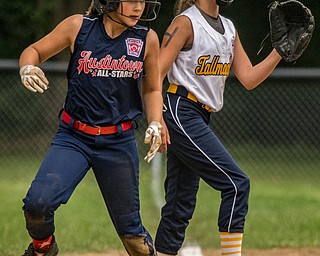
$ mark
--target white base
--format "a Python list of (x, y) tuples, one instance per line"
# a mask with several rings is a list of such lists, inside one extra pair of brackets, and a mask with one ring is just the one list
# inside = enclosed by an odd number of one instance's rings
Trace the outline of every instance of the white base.
[(200, 247), (201, 246), (189, 246), (181, 248), (180, 253), (181, 256), (203, 256), (202, 251)]

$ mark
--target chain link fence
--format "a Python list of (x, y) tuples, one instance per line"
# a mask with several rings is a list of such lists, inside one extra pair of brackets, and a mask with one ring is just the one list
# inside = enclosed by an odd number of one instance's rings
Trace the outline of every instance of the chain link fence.
[[(243, 88), (236, 78), (232, 76), (228, 79), (225, 94), (225, 105), (222, 111), (212, 114), (211, 123), (212, 128), (242, 168), (252, 179), (287, 180), (300, 178), (314, 180), (319, 180), (320, 162), (320, 69), (300, 69), (292, 68), (279, 68), (260, 86), (252, 91), (248, 91)], [(58, 114), (63, 105), (67, 89), (66, 72), (67, 64), (50, 62), (42, 66), (50, 82), (50, 89), (43, 94), (31, 93), (22, 86), (18, 72), (18, 65), (16, 60), (1, 60), (0, 65), (0, 115), (1, 119), (0, 126), (0, 165), (1, 175), (15, 175), (14, 168), (21, 168), (35, 172), (35, 169), (42, 160), (58, 127)], [(144, 132), (146, 127), (146, 122), (143, 117), (138, 121), (139, 126), (136, 131), (139, 149), (141, 153), (141, 164), (144, 168), (149, 168), (142, 159), (148, 148), (143, 143)], [(163, 167), (166, 157), (162, 157)]]

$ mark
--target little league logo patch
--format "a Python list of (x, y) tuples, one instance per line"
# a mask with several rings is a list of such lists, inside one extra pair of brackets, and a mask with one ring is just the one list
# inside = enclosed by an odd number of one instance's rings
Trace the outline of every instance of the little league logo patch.
[(142, 49), (143, 45), (143, 41), (139, 39), (131, 38), (127, 38), (126, 40), (127, 50), (127, 54), (131, 56), (138, 57), (140, 56)]

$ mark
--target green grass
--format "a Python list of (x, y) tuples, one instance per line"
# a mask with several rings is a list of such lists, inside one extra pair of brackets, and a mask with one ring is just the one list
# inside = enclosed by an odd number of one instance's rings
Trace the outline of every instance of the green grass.
[[(276, 247), (320, 247), (320, 189), (318, 184), (319, 180), (289, 179), (274, 179), (266, 175), (265, 178), (251, 180), (251, 190), (249, 210), (247, 218), (244, 240), (244, 247), (248, 249), (264, 249)], [(62, 252), (95, 252), (104, 251), (110, 248), (123, 248), (116, 234), (91, 171), (90, 172), (79, 186), (67, 204), (60, 207), (56, 214), (56, 236)], [(32, 170), (37, 170), (41, 160), (26, 160), (20, 161), (7, 159), (6, 169), (0, 172), (0, 196), (1, 200), (0, 215), (0, 255), (10, 256), (20, 255), (30, 241), (26, 230), (22, 209), (22, 199), (29, 187), (34, 174)], [(186, 238), (186, 244), (198, 244), (204, 248), (219, 248), (219, 237), (217, 225), (217, 219), (220, 201), (220, 194), (201, 181), (196, 210), (188, 228)], [(149, 231), (154, 236), (160, 216), (160, 210), (155, 206), (151, 185), (151, 172), (143, 167), (141, 174), (141, 210), (144, 224)]]
[[(249, 205), (249, 210), (246, 223), (244, 241), (244, 247), (250, 249), (268, 249), (276, 247), (320, 247), (320, 213), (319, 209), (320, 201), (320, 190), (319, 185), (315, 182), (304, 183), (297, 180), (296, 182), (290, 181), (289, 183), (285, 182), (252, 181)], [(209, 248), (214, 247), (218, 248), (219, 244), (219, 235), (217, 229), (217, 222), (218, 210), (220, 198), (218, 192), (212, 192), (210, 188), (202, 182), (198, 199), (198, 203), (194, 217), (189, 227), (188, 234), (189, 241), (197, 241), (202, 247)]]

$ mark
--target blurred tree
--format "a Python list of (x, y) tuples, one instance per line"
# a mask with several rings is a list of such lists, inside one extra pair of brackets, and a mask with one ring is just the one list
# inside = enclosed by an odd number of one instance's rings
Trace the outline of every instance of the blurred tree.
[[(0, 1), (0, 25), (1, 23), (0, 32), (0, 58), (18, 58), (22, 50), (29, 45), (42, 37), (49, 32), (63, 19), (70, 15), (77, 13), (84, 13), (90, 4), (90, 1), (86, 0), (76, 1), (68, 1), (58, 0), (54, 1), (32, 0), (27, 1), (17, 0), (13, 2), (9, 1)], [(56, 59), (64, 59), (68, 54), (62, 53), (57, 56)]]
[[(0, 58), (18, 58), (21, 52), (26, 46), (42, 37), (49, 32), (61, 21), (68, 16), (77, 13), (84, 13), (90, 4), (90, 0), (67, 1), (59, 0), (52, 1), (34, 0), (25, 1), (21, 0), (17, 0), (13, 2), (5, 1), (0, 1)], [(256, 54), (260, 47), (260, 43), (269, 31), (268, 12), (268, 6), (273, 0), (235, 0), (231, 6), (221, 8), (221, 14), (231, 19), (234, 23), (240, 36), (243, 46), (254, 65), (271, 51), (270, 40), (267, 40), (264, 49), (258, 57)], [(303, 55), (294, 66), (316, 67), (320, 65), (319, 53), (318, 46), (320, 42), (320, 32), (317, 26), (309, 47)], [(162, 5), (158, 19), (150, 25), (158, 33), (160, 41), (166, 29), (174, 16), (173, 9), (175, 0), (160, 0)], [(311, 9), (315, 17), (316, 21), (320, 19), (320, 4), (319, 0), (300, 0)], [(69, 56), (69, 52), (67, 50), (53, 58), (56, 60), (67, 60)], [(292, 66), (292, 64), (281, 62), (281, 66)]]
[(50, 17), (53, 17), (56, 11), (55, 5), (53, 1), (46, 2), (38, 0), (31, 0), (27, 1), (19, 0), (14, 1), (0, 1), (0, 25), (1, 23), (0, 32), (0, 58), (15, 58), (19, 56), (21, 50), (48, 31), (48, 29), (52, 24)]

